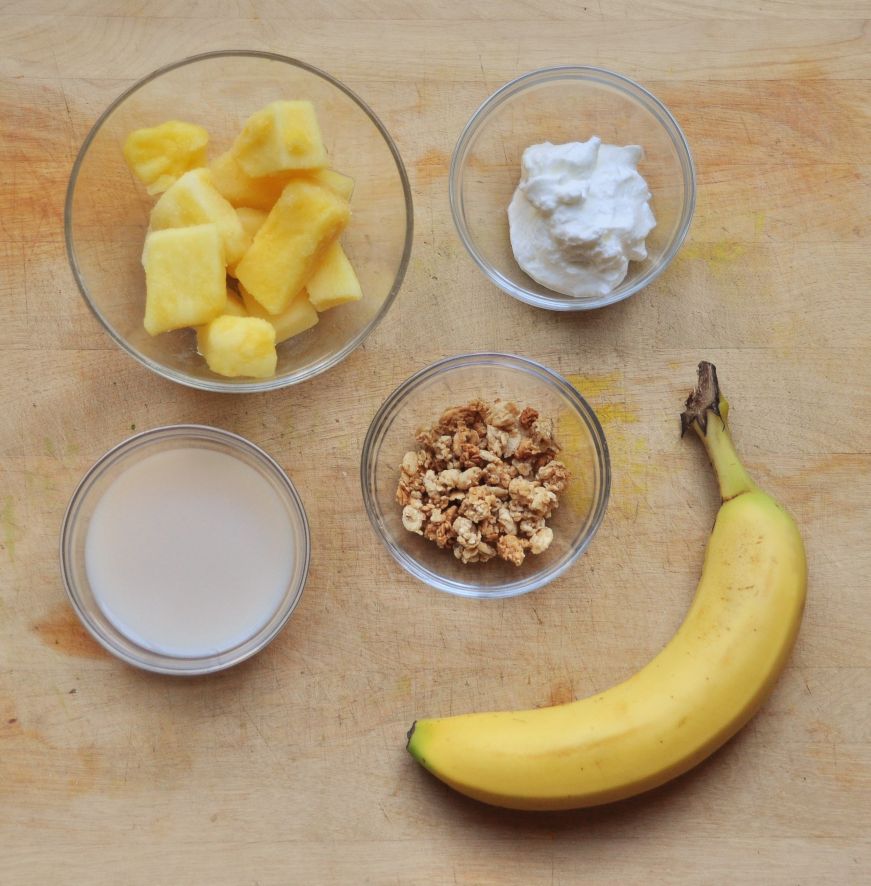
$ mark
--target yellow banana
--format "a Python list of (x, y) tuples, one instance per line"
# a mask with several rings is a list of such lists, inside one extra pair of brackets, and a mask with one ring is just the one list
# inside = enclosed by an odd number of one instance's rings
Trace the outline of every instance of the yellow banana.
[(591, 806), (623, 799), (663, 784), (693, 767), (723, 744), (749, 720), (768, 694), (785, 664), (797, 634), (805, 601), (806, 563), (802, 540), (793, 519), (769, 496), (757, 488), (738, 459), (726, 425), (728, 406), (720, 397), (715, 368), (709, 363), (699, 364), (699, 381), (681, 417), (684, 431), (691, 426), (702, 439), (719, 480), (722, 502), (707, 548), (703, 570), (694, 601), (680, 629), (659, 655), (630, 679), (602, 693), (566, 704), (526, 711), (482, 713), (416, 721), (409, 733), (408, 750), (423, 766), (451, 787), (480, 801), (509, 808), (551, 810)]

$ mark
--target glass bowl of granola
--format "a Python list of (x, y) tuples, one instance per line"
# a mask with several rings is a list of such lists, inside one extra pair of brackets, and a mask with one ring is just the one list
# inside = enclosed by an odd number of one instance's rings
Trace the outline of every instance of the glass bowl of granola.
[(432, 587), (465, 597), (494, 598), (514, 596), (538, 589), (564, 573), (588, 547), (604, 516), (610, 489), (610, 465), (606, 439), (594, 411), (575, 388), (559, 374), (532, 360), (501, 353), (475, 353), (446, 358), (412, 375), (387, 398), (374, 417), (364, 441), (361, 465), (361, 484), (366, 509), (374, 529), (397, 562), (411, 574)]

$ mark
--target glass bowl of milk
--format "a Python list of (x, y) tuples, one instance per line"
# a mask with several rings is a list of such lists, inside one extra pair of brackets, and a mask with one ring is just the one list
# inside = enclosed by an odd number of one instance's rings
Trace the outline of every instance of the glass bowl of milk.
[[(502, 291), (531, 305), (561, 312), (596, 309), (625, 299), (652, 283), (669, 265), (686, 237), (694, 211), (696, 191), (694, 167), (688, 143), (677, 121), (664, 104), (641, 85), (620, 74), (592, 66), (561, 66), (528, 72), (500, 88), (476, 110), (460, 136), (451, 160), (449, 192), (452, 213), (459, 236), (479, 268)], [(634, 207), (626, 193), (639, 187), (646, 184), (650, 200)], [(609, 283), (570, 293), (580, 277)], [(538, 211), (521, 201), (526, 213), (516, 212), (521, 191), (539, 207)], [(538, 145), (539, 158), (526, 151)], [(625, 219), (633, 211), (639, 214), (634, 222)], [(649, 210), (656, 222), (650, 230)]]
[(61, 568), (69, 599), (85, 627), (104, 648), (128, 663), (153, 672), (177, 675), (204, 675), (235, 665), (263, 649), (282, 629), (299, 601), (307, 577), (310, 555), (310, 533), (301, 500), (289, 477), (269, 455), (246, 439), (227, 431), (200, 425), (174, 425), (151, 430), (132, 436), (109, 451), (87, 472), (72, 496), (61, 531)]

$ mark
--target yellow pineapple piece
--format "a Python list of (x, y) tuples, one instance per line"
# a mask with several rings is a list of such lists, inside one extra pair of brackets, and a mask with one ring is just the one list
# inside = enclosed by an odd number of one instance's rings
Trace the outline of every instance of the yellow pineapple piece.
[(288, 170), (317, 169), (327, 166), (327, 158), (314, 108), (310, 101), (281, 101), (271, 103), (248, 119), (230, 151), (245, 173), (252, 177), (261, 177)]
[[(254, 236), (265, 221), (267, 217), (268, 213), (259, 210), (246, 207), (240, 207), (236, 212), (245, 234), (245, 253), (250, 246)], [(232, 264), (228, 263), (227, 272), (235, 278), (238, 261)]]
[(197, 345), (199, 353), (203, 355), (212, 372), (228, 377), (246, 376), (256, 378), (268, 378), (274, 376), (277, 363), (277, 355), (275, 347), (275, 330), (271, 324), (259, 318), (222, 315), (197, 329)]
[(203, 127), (180, 121), (168, 121), (155, 127), (137, 129), (128, 135), (123, 148), (123, 153), (128, 166), (145, 185), (148, 193), (152, 195), (162, 193), (188, 170), (205, 165), (208, 133)]
[(350, 200), (354, 186), (354, 180), (350, 177), (331, 169), (303, 170), (293, 170), (255, 178), (247, 175), (230, 152), (226, 152), (214, 160), (209, 167), (212, 181), (218, 192), (236, 208), (246, 207), (268, 212), (275, 203), (289, 180), (303, 176), (327, 187), (334, 191), (345, 199)]
[(275, 339), (277, 344), (303, 332), (317, 324), (319, 320), (318, 313), (312, 306), (305, 290), (299, 293), (282, 313), (275, 315), (270, 314), (240, 285), (242, 301), (250, 316), (262, 318), (270, 322), (275, 329)]
[(363, 296), (358, 278), (340, 243), (337, 239), (326, 250), (320, 263), (306, 284), (311, 304), (319, 313), (342, 304), (360, 300)]
[(354, 188), (354, 181), (351, 177), (331, 169), (325, 168), (306, 173), (307, 177), (320, 184), (331, 189), (337, 194), (346, 200), (350, 201)]
[(152, 209), (150, 221), (150, 230), (159, 230), (211, 223), (216, 225), (220, 233), (224, 249), (225, 264), (235, 264), (248, 248), (249, 242), (235, 208), (214, 188), (207, 169), (196, 169), (185, 173), (163, 194)]
[(252, 240), (268, 216), (268, 212), (253, 208), (245, 207), (241, 207), (237, 209), (237, 214), (244, 230)]
[(215, 224), (148, 232), (146, 237), (142, 260), (146, 276), (146, 303), (144, 325), (147, 332), (152, 335), (176, 329), (207, 323), (222, 313), (227, 305), (227, 293), (221, 239)]
[(225, 315), (243, 317), (250, 316), (241, 297), (231, 288), (227, 287), (227, 303), (222, 313)]
[(248, 207), (268, 212), (280, 196), (290, 176), (285, 173), (256, 178), (247, 175), (230, 152), (226, 152), (215, 159), (209, 167), (213, 184), (220, 194), (235, 207)]
[(252, 296), (271, 314), (280, 314), (301, 290), (317, 266), (325, 250), (338, 237), (350, 218), (349, 203), (328, 189), (300, 178), (288, 183), (263, 225), (256, 234), (250, 247), (236, 267), (236, 276)]

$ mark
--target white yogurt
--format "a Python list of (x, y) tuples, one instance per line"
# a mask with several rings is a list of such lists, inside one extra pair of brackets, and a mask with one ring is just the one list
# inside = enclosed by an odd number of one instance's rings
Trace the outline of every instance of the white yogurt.
[(229, 454), (205, 448), (182, 448), (153, 453), (124, 471), (105, 491), (90, 520), (85, 543), (85, 567), (96, 601), (108, 619), (128, 638), (155, 652), (178, 657), (199, 657), (224, 652), (249, 639), (268, 622), (281, 603), (292, 575), (295, 553), (292, 547), (293, 527), (280, 496), (256, 469)]
[(640, 261), (647, 257), (645, 239), (656, 223), (649, 205), (651, 193), (636, 167), (644, 152), (637, 146), (621, 147), (603, 144), (594, 136), (589, 141), (555, 145), (548, 142), (530, 146), (523, 153), (521, 179), (508, 208), (511, 246), (518, 264), (530, 277), (551, 290), (575, 297), (593, 297), (607, 295), (625, 279), (630, 261)]

